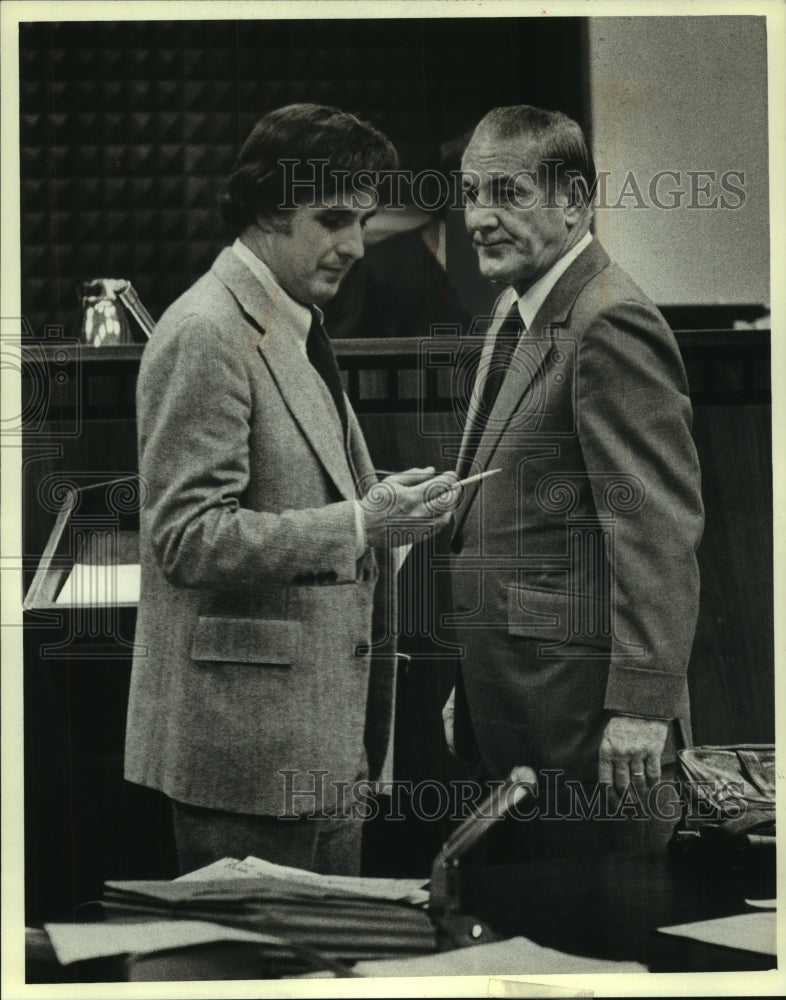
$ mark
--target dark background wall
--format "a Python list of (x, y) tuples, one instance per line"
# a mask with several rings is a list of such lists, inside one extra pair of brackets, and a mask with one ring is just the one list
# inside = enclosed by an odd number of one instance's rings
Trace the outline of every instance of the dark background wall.
[(39, 335), (45, 323), (72, 326), (77, 283), (94, 276), (128, 277), (155, 318), (208, 267), (227, 238), (213, 205), (240, 146), (260, 114), (286, 103), (308, 101), (332, 104), (367, 117), (390, 136), (399, 150), (403, 167), (414, 171), (438, 164), (440, 145), (464, 133), (493, 105), (522, 102), (540, 103), (582, 118), (582, 23), (581, 19), (494, 19), (37, 23), (20, 25), (22, 305), (33, 332)]

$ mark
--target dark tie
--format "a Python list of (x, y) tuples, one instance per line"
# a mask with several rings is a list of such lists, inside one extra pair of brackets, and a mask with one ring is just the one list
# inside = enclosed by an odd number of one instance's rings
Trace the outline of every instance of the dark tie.
[(347, 424), (347, 414), (342, 382), (334, 352), (326, 331), (316, 312), (312, 309), (312, 321), (306, 344), (307, 357), (326, 385), (333, 399), (342, 424), (344, 434), (346, 438)]
[(489, 364), (479, 371), (479, 377), (486, 376), (480, 391), (479, 404), (470, 432), (467, 451), (459, 471), (459, 476), (465, 476), (470, 467), (510, 364), (511, 359), (525, 326), (518, 310), (518, 303), (514, 302), (498, 330)]
[(486, 369), (486, 376), (481, 392), (479, 419), (483, 421), (484, 427), (490, 415), (524, 327), (517, 305), (515, 301), (498, 331), (489, 365)]

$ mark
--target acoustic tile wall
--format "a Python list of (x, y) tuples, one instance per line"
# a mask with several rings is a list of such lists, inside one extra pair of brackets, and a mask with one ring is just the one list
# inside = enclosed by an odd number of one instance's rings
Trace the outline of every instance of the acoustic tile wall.
[(24, 24), (20, 29), (20, 82), (22, 305), (34, 334), (40, 336), (46, 324), (62, 324), (70, 330), (75, 318), (77, 283), (89, 277), (129, 277), (154, 318), (208, 266), (227, 237), (213, 204), (222, 182), (254, 121), (267, 110), (296, 100), (332, 103), (370, 118), (396, 141), (404, 165), (416, 170), (434, 162), (439, 144), (465, 131), (489, 106), (526, 99), (580, 114), (580, 21), (561, 19), (557, 26), (545, 19), (421, 20), (370, 21), (106, 22)]

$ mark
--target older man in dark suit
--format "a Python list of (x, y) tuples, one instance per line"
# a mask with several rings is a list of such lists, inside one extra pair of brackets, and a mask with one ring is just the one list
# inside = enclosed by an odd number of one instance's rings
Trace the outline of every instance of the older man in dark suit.
[(373, 210), (373, 191), (334, 184), (334, 178), (394, 167), (397, 157), (388, 140), (371, 126), (334, 108), (296, 104), (268, 114), (256, 125), (241, 152), (223, 201), (224, 216), (239, 238), (161, 318), (143, 355), (138, 386), (139, 471), (148, 496), (141, 518), (142, 587), (127, 725), (126, 778), (162, 791), (172, 800), (179, 867), (185, 872), (224, 856), (260, 855), (272, 861), (336, 873), (358, 872), (361, 822), (345, 814), (341, 791), (355, 780), (378, 775), (386, 753), (391, 711), (394, 651), (389, 627), (386, 516), (419, 520), (425, 531), (439, 528), (447, 515), (434, 516), (424, 497), (433, 469), (385, 479), (383, 503), (366, 503), (369, 489), (377, 481), (360, 428), (344, 391), (320, 311), (363, 250), (363, 229)]
[[(699, 467), (691, 432), (691, 411), (685, 374), (675, 338), (658, 311), (628, 276), (613, 263), (590, 232), (594, 168), (581, 128), (562, 114), (521, 106), (493, 110), (477, 126), (462, 160), (466, 221), (483, 277), (508, 286), (497, 301), (479, 365), (458, 466), (459, 475), (498, 466), (502, 473), (468, 490), (456, 515), (454, 585), (458, 637), (465, 647), (460, 682), (446, 713), (448, 736), (473, 740), (487, 774), (502, 777), (517, 765), (532, 765), (555, 790), (556, 773), (573, 796), (552, 797), (566, 822), (539, 825), (545, 840), (573, 845), (590, 827), (566, 821), (592, 811), (596, 782), (611, 790), (610, 804), (618, 806), (632, 790), (655, 814), (663, 762), (674, 759), (675, 746), (690, 739), (686, 672), (697, 617), (699, 586), (696, 552), (703, 525)], [(612, 843), (624, 824), (605, 823), (601, 842)]]

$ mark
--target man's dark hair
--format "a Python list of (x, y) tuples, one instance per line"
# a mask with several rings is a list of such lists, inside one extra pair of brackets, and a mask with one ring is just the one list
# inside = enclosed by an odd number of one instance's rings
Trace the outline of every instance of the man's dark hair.
[[(397, 153), (391, 142), (375, 127), (353, 115), (332, 107), (303, 103), (289, 105), (267, 113), (259, 120), (243, 145), (233, 170), (218, 201), (222, 217), (234, 235), (238, 235), (261, 216), (276, 218), (286, 226), (286, 210), (281, 207), (304, 198), (308, 201), (335, 192), (335, 187), (331, 182), (334, 172), (346, 171), (350, 177), (359, 171), (381, 172), (395, 169), (398, 165)], [(292, 182), (310, 181), (316, 174), (316, 182), (311, 188), (307, 183), (293, 192)], [(283, 167), (281, 160), (298, 161), (295, 166)], [(307, 161), (327, 161), (323, 169), (319, 163), (314, 167)], [(350, 179), (346, 185), (352, 190)]]
[[(487, 113), (477, 126), (475, 132), (489, 131), (498, 138), (507, 139), (525, 138), (533, 144), (539, 165), (546, 161), (558, 161), (555, 171), (559, 188), (568, 193), (571, 198), (586, 204), (596, 184), (596, 171), (592, 155), (581, 127), (572, 119), (561, 112), (546, 110), (527, 105), (496, 108)], [(533, 170), (537, 164), (530, 164)]]

